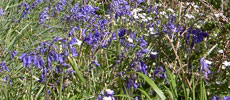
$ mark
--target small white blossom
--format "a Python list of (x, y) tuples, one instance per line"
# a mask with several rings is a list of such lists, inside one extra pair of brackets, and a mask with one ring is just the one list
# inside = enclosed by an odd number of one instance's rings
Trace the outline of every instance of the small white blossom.
[(226, 61), (224, 61), (223, 64), (225, 66), (230, 66), (230, 62)]
[(212, 62), (208, 60), (204, 60), (208, 65), (212, 64)]
[(195, 17), (194, 16), (190, 14), (186, 14), (185, 16), (189, 19), (195, 19)]
[(148, 20), (152, 20), (152, 17), (147, 17)]
[(142, 19), (143, 22), (147, 22), (149, 20), (145, 19)]
[(174, 10), (170, 8), (168, 8), (168, 11), (172, 12), (173, 14), (174, 12)]
[(166, 12), (164, 11), (163, 11), (158, 14), (165, 15), (166, 15)]
[(137, 15), (143, 19), (145, 19), (145, 16), (142, 14), (140, 13)]
[(192, 6), (196, 9), (200, 7), (197, 5)]
[(221, 49), (217, 51), (220, 53), (224, 53), (225, 52)]
[(151, 52), (151, 54), (155, 55), (159, 54), (156, 52)]
[(133, 39), (129, 37), (128, 40), (129, 42), (133, 43)]
[(134, 14), (133, 16), (135, 19), (139, 19), (140, 18), (136, 15), (138, 14)]
[(82, 43), (82, 41), (81, 41), (77, 39), (76, 38), (77, 42), (76, 44), (80, 46)]
[(223, 16), (223, 13), (215, 13), (217, 14), (213, 14), (218, 18), (221, 16)]

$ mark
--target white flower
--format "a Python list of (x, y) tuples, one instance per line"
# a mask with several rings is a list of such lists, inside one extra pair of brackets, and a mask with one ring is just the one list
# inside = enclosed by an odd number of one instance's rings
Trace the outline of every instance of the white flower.
[(166, 15), (166, 12), (164, 11), (163, 11), (158, 14), (165, 15)]
[(221, 49), (217, 51), (220, 53), (224, 53), (225, 52)]
[(140, 18), (136, 15), (138, 14), (134, 14), (133, 16), (135, 19), (139, 19)]
[(186, 14), (185, 16), (189, 19), (195, 19), (195, 17), (194, 16), (190, 14)]
[(151, 27), (150, 26), (149, 31), (153, 32), (155, 30), (153, 29), (155, 28)]
[(133, 39), (129, 37), (128, 40), (129, 42), (133, 43)]
[(152, 17), (147, 17), (148, 20), (152, 20)]
[(145, 19), (142, 19), (143, 22), (147, 22), (149, 20)]
[(230, 62), (226, 61), (224, 61), (223, 64), (225, 66), (230, 66)]
[(172, 12), (173, 14), (174, 12), (174, 10), (170, 8), (168, 8), (168, 11)]
[(140, 13), (137, 15), (143, 19), (145, 19), (145, 16), (142, 14)]
[(82, 43), (82, 41), (81, 41), (77, 39), (76, 38), (77, 42), (76, 44), (80, 46)]
[(208, 65), (212, 64), (212, 62), (208, 60), (204, 60)]
[(199, 6), (197, 5), (192, 6), (196, 9), (197, 8), (199, 8)]
[(113, 95), (114, 93), (114, 91), (110, 89), (107, 89), (105, 90), (107, 94)]
[(151, 54), (155, 55), (159, 54), (156, 52), (151, 52)]
[(217, 14), (213, 14), (218, 18), (221, 16), (223, 16), (223, 13), (215, 13)]

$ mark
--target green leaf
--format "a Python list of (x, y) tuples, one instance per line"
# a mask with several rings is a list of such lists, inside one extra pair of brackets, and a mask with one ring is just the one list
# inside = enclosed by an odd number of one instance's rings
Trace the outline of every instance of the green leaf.
[(75, 59), (71, 57), (68, 57), (70, 63), (72, 67), (76, 73), (80, 80), (83, 84), (86, 84), (86, 80), (83, 78), (82, 74), (77, 67), (77, 65)]
[(163, 92), (162, 93), (162, 89), (161, 91), (152, 79), (151, 79), (147, 76), (140, 72), (137, 72), (137, 74), (139, 74), (143, 79), (144, 77), (144, 79), (152, 88), (160, 97), (162, 100), (165, 100), (166, 98)]
[(147, 94), (147, 92), (140, 88), (137, 88), (137, 90), (138, 90), (144, 94), (149, 100), (151, 100), (150, 96)]

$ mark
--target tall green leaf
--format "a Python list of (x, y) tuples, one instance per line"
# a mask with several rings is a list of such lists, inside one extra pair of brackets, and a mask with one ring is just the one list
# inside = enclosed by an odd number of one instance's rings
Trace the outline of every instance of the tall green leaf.
[(153, 80), (149, 78), (149, 77), (140, 72), (137, 72), (137, 74), (141, 76), (143, 79), (144, 77), (144, 79), (152, 88), (159, 96), (162, 100), (165, 100), (166, 98), (163, 92), (161, 91), (163, 90), (160, 90)]

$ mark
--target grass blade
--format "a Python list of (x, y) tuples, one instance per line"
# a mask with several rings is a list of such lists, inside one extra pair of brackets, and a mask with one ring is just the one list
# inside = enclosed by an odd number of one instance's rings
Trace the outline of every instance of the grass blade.
[(86, 84), (86, 80), (83, 78), (82, 73), (78, 70), (76, 62), (72, 57), (68, 57), (70, 63), (72, 67), (76, 73), (80, 80), (83, 84)]
[(147, 76), (142, 73), (138, 72), (136, 73), (139, 74), (143, 79), (144, 77), (144, 79), (152, 88), (160, 97), (162, 100), (165, 100), (166, 98), (163, 92), (162, 93), (162, 89), (161, 91), (152, 79), (151, 79)]

